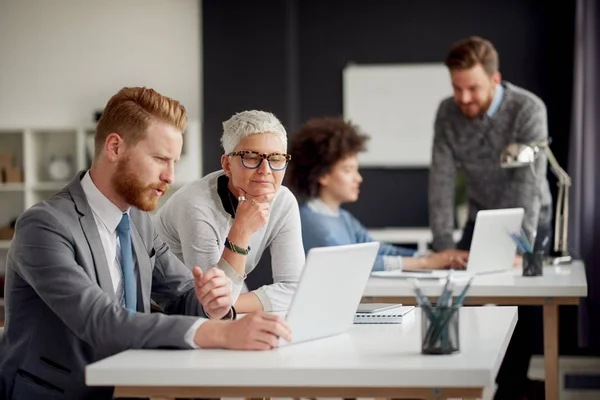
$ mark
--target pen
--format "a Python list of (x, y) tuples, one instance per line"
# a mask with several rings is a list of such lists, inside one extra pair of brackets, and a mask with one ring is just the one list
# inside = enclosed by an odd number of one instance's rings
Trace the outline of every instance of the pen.
[(449, 305), (451, 301), (452, 290), (453, 284), (452, 275), (453, 271), (451, 269), (446, 280), (442, 293), (439, 298), (437, 302), (436, 306), (440, 307)]
[(516, 244), (519, 249), (522, 253), (526, 253), (527, 251), (527, 249), (521, 239), (517, 234), (511, 233), (510, 232), (510, 236)]
[(434, 320), (435, 317), (432, 311), (432, 305), (427, 296), (424, 295), (418, 283), (417, 279), (410, 279), (412, 284), (415, 292), (415, 296), (419, 305), (426, 313), (428, 318)]
[(464, 301), (464, 299), (469, 288), (471, 284), (475, 277), (473, 275), (468, 281), (462, 291), (456, 299), (454, 303), (455, 308), (456, 307), (460, 307)]
[(415, 292), (416, 298), (420, 306), (429, 308), (432, 307), (432, 306), (428, 298), (423, 293), (416, 279), (412, 279), (410, 280), (413, 286)]
[(527, 236), (527, 235), (523, 229), (521, 227), (520, 231), (521, 237), (525, 245), (528, 252), (533, 252), (533, 247)]
[(442, 325), (440, 320), (444, 320), (444, 308), (451, 304), (451, 298), (453, 282), (452, 281), (452, 271), (450, 271), (447, 278), (442, 291), (436, 303), (436, 307), (428, 315), (430, 322), (429, 328), (423, 340), (425, 345), (427, 343), (432, 344), (432, 337), (436, 337), (436, 333), (441, 329)]
[(466, 294), (471, 284), (475, 277), (471, 276), (465, 286), (461, 292), (457, 297), (453, 305), (450, 307), (439, 310), (441, 311), (445, 311), (443, 316), (441, 317), (438, 325), (435, 330), (430, 334), (429, 339), (434, 343), (438, 340), (442, 340), (442, 346), (448, 346), (448, 325), (452, 319), (454, 315), (462, 305), (466, 296)]

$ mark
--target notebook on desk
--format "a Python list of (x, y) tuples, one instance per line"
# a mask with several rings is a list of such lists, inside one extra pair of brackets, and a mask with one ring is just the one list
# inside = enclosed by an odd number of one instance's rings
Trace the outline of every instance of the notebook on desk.
[(357, 308), (356, 313), (379, 313), (402, 306), (402, 303), (360, 303)]
[(404, 306), (401, 304), (386, 304), (376, 303), (372, 304), (366, 303), (362, 303), (359, 307), (354, 318), (354, 324), (400, 324), (405, 316), (413, 311), (415, 307), (413, 306)]

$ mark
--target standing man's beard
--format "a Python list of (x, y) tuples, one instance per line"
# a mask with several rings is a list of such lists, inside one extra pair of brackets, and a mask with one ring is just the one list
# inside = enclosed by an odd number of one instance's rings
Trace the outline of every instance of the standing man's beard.
[(134, 169), (130, 165), (129, 159), (118, 162), (117, 169), (118, 173), (112, 176), (112, 183), (117, 193), (126, 203), (139, 209), (148, 212), (152, 211), (157, 208), (159, 197), (154, 193), (154, 189), (158, 189), (165, 193), (168, 189), (168, 184), (161, 182), (152, 184), (145, 186), (141, 183), (136, 176)]
[(482, 103), (476, 103), (478, 109), (476, 113), (472, 114), (468, 113), (463, 110), (463, 107), (468, 106), (473, 103), (469, 103), (468, 105), (460, 103), (458, 105), (461, 112), (464, 116), (470, 119), (474, 119), (475, 118), (484, 116), (487, 112), (493, 100), (495, 90), (496, 89), (492, 88), (487, 100)]

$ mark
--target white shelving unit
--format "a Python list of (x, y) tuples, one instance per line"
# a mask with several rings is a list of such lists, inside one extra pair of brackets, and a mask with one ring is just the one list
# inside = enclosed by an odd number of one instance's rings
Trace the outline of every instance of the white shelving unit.
[(72, 174), (81, 169), (88, 167), (91, 161), (86, 151), (86, 139), (89, 135), (94, 136), (94, 127), (74, 129), (68, 128), (9, 130), (0, 129), (0, 153), (9, 152), (15, 155), (16, 165), (23, 169), (23, 183), (0, 183), (0, 194), (3, 205), (9, 205), (8, 209), (0, 209), (0, 225), (6, 225), (10, 219), (15, 218), (24, 210), (59, 190), (65, 185), (66, 181), (53, 181), (50, 177), (48, 171), (49, 164), (52, 157), (68, 157)]
[[(0, 227), (6, 227), (25, 210), (62, 189), (72, 178), (77, 171), (89, 168), (93, 157), (93, 139), (95, 132), (95, 125), (78, 127), (0, 128), (0, 153), (13, 153), (15, 160), (15, 166), (23, 168), (23, 182), (13, 183), (0, 183)], [(181, 158), (176, 167), (175, 181), (168, 193), (170, 195), (185, 183), (198, 179), (201, 175), (201, 156), (200, 123), (191, 119), (183, 136), (184, 142)], [(51, 179), (48, 169), (51, 157), (68, 157), (70, 165), (69, 179), (63, 181), (55, 181)], [(0, 240), (0, 275), (4, 275), (7, 251), (10, 245), (10, 240)], [(161, 204), (167, 199), (166, 195)]]
[[(52, 157), (68, 157), (71, 176), (77, 171), (88, 167), (92, 162), (86, 146), (89, 137), (94, 135), (94, 126), (85, 127), (8, 129), (0, 128), (0, 153), (14, 153), (15, 167), (21, 167), (23, 171), (23, 182), (15, 183), (0, 183), (0, 227), (6, 227), (25, 210), (38, 202), (47, 198), (61, 189), (68, 182), (52, 180), (48, 172), (49, 163)], [(4, 272), (6, 252), (10, 245), (10, 240), (0, 240), (0, 275)]]

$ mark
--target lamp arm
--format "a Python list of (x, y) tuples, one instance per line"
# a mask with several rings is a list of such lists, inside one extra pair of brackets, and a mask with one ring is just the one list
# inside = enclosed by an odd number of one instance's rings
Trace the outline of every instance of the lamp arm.
[(559, 164), (549, 146), (549, 142), (545, 142), (533, 143), (528, 146), (533, 147), (537, 155), (542, 148), (547, 157), (550, 168), (558, 180), (558, 190), (556, 202), (554, 240), (554, 251), (560, 252), (561, 256), (555, 259), (554, 264), (558, 263), (571, 262), (571, 257), (568, 250), (568, 236), (569, 214), (569, 191), (572, 181), (569, 175)]
[(563, 219), (562, 224), (562, 230), (561, 232), (562, 236), (561, 251), (563, 255), (568, 255), (568, 236), (569, 214), (569, 187), (567, 186), (563, 189), (565, 190), (564, 195), (563, 215), (562, 216)]
[(551, 168), (553, 172), (557, 177), (562, 185), (569, 186), (571, 185), (571, 178), (567, 173), (559, 164), (549, 146), (544, 146), (544, 150), (548, 158), (549, 163)]

